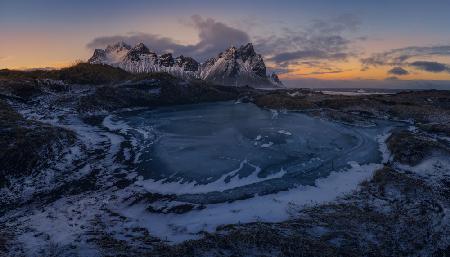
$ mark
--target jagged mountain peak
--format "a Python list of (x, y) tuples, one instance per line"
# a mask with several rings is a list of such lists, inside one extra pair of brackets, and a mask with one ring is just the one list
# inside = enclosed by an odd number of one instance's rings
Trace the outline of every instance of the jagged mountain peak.
[(219, 54), (216, 58), (207, 60), (202, 66), (203, 67), (201, 74), (202, 78), (206, 80), (216, 81), (223, 84), (239, 86), (249, 85), (256, 86), (273, 84), (266, 74), (266, 67), (262, 57), (256, 53), (252, 44), (250, 43), (239, 47), (232, 46), (224, 51), (225, 52)]
[(161, 66), (168, 67), (172, 67), (174, 64), (174, 59), (171, 53), (164, 53), (166, 54), (162, 54), (159, 58), (159, 62)]
[(100, 49), (96, 49), (93, 56), (89, 60), (90, 63), (104, 63), (119, 67), (131, 72), (137, 73), (142, 72), (167, 72), (173, 75), (187, 79), (193, 78), (205, 80), (224, 85), (243, 86), (248, 85), (258, 87), (276, 87), (281, 85), (281, 81), (276, 77), (266, 74), (266, 67), (262, 56), (256, 53), (253, 44), (249, 43), (238, 47), (232, 46), (216, 56), (215, 58), (211, 58), (200, 64), (195, 59), (181, 55), (181, 56), (174, 58), (171, 53), (164, 53), (159, 56), (155, 53), (150, 51), (145, 44), (140, 43), (132, 47), (122, 41), (115, 44), (107, 46), (105, 50)]
[(95, 49), (94, 52), (93, 56), (88, 60), (89, 63), (96, 64), (100, 64), (105, 62), (107, 58), (106, 53), (106, 51), (102, 49)]
[(134, 46), (131, 50), (139, 51), (143, 53), (150, 53), (150, 51), (145, 44), (141, 43), (138, 43), (138, 44)]
[(248, 44), (241, 46), (238, 50), (239, 55), (242, 57), (249, 58), (247, 57), (252, 57), (257, 55), (255, 51), (252, 43), (248, 43)]
[(178, 67), (182, 67), (184, 71), (189, 71), (193, 72), (198, 71), (199, 67), (199, 63), (194, 59), (190, 57), (186, 57), (182, 55), (178, 56), (180, 57), (175, 58), (175, 63)]
[(254, 50), (253, 44), (250, 42), (248, 43), (244, 45), (243, 45), (239, 48), (241, 51), (244, 50), (253, 51), (251, 52), (255, 53)]
[(107, 45), (106, 49), (105, 50), (106, 52), (121, 51), (126, 50), (130, 50), (131, 48), (131, 46), (122, 41), (120, 41), (112, 45)]
[(154, 59), (156, 56), (156, 54), (150, 52), (150, 50), (142, 43), (140, 43), (138, 44), (129, 50), (122, 61), (128, 61), (137, 62), (141, 60), (141, 56), (144, 55), (149, 55), (149, 56), (153, 54)]
[(245, 62), (250, 59), (259, 56), (260, 56), (261, 60), (263, 58), (255, 52), (254, 48), (252, 43), (248, 43), (244, 45), (243, 45), (238, 48), (234, 46), (232, 46), (224, 51), (224, 52), (219, 54), (217, 58), (224, 58), (228, 60), (239, 59), (240, 59), (244, 62)]
[[(121, 41), (111, 45), (108, 45), (102, 52), (96, 49), (96, 51), (92, 57), (89, 60), (90, 63), (105, 63), (109, 64), (113, 63), (117, 63), (121, 61), (131, 48), (131, 46)], [(97, 53), (97, 56), (94, 55)]]
[(237, 48), (234, 46), (230, 46), (229, 48), (224, 51), (224, 53), (236, 53), (237, 52)]

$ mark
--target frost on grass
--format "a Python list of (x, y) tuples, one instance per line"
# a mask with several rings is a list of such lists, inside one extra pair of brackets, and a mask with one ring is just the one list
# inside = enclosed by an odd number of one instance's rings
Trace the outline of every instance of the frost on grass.
[[(146, 110), (126, 109), (115, 112), (106, 112), (101, 109), (79, 113), (80, 96), (92, 96), (94, 89), (87, 87), (73, 87), (70, 92), (45, 94), (36, 92), (32, 102), (10, 100), (10, 105), (26, 119), (50, 128), (64, 129), (77, 136), (73, 143), (57, 149), (59, 157), (38, 173), (12, 180), (11, 186), (2, 188), (0, 192), (16, 205), (2, 209), (0, 220), (0, 253), (10, 256), (243, 256), (340, 256), (427, 256), (448, 252), (449, 232), (449, 161), (447, 153), (446, 126), (414, 124), (414, 130), (391, 130), (397, 123), (367, 118), (351, 108), (344, 110), (321, 110), (307, 115), (295, 112), (259, 109), (249, 104), (220, 103)], [(296, 107), (308, 106), (308, 99), (297, 102), (284, 102)], [(197, 173), (190, 168), (196, 165), (215, 171)], [(367, 112), (384, 115), (388, 112), (365, 106)], [(289, 100), (303, 97), (303, 91), (297, 90), (289, 96)], [(334, 102), (328, 98), (337, 109), (350, 98)], [(104, 89), (107, 96), (117, 91)], [(198, 152), (194, 163), (192, 157), (191, 152)], [(311, 150), (316, 155), (310, 155), (305, 149)], [(293, 152), (298, 159), (290, 159)]]

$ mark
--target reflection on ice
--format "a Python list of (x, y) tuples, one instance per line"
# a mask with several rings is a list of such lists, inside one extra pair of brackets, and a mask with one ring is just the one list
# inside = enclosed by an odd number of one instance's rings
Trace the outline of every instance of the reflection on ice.
[[(137, 131), (151, 131), (152, 136), (138, 140), (141, 147), (140, 158), (137, 169), (142, 178), (138, 183), (149, 190), (164, 193), (187, 194), (183, 200), (201, 203), (220, 202), (235, 199), (242, 199), (256, 194), (263, 195), (289, 189), (299, 185), (313, 185), (318, 178), (327, 177), (331, 172), (347, 169), (351, 161), (361, 164), (380, 163), (381, 157), (376, 136), (385, 133), (392, 124), (380, 121), (378, 125), (370, 128), (358, 128), (311, 117), (302, 113), (270, 111), (261, 109), (251, 104), (237, 104), (226, 102), (222, 103), (168, 107), (150, 111), (125, 113), (121, 117), (129, 126)], [(201, 197), (191, 194), (208, 193), (216, 191), (227, 194), (206, 194)]]
[[(149, 229), (151, 234), (174, 242), (195, 238), (202, 231), (213, 232), (219, 225), (260, 221), (275, 222), (288, 219), (294, 209), (307, 205), (329, 201), (356, 188), (359, 183), (370, 178), (375, 170), (382, 167), (389, 157), (384, 141), (389, 130), (397, 124), (386, 121), (379, 121), (376, 126), (363, 128), (349, 126), (311, 117), (301, 113), (264, 110), (250, 104), (219, 103), (161, 108), (156, 110), (122, 113), (115, 122), (108, 118), (105, 124), (113, 128), (115, 123), (127, 127), (126, 131), (115, 126), (116, 130), (125, 131), (137, 147), (139, 156), (136, 169), (140, 175), (135, 185), (144, 191), (171, 196), (136, 204), (125, 203), (113, 210)], [(167, 209), (178, 205), (191, 207), (190, 211), (181, 214), (149, 212), (149, 209)]]

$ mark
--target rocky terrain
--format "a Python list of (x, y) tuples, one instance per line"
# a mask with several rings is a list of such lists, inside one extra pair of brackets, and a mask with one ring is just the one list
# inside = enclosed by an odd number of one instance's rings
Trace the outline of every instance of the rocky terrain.
[[(80, 64), (73, 67), (56, 71), (19, 72), (4, 70), (0, 72), (0, 147), (5, 150), (0, 152), (0, 254), (4, 256), (449, 256), (450, 249), (450, 91), (412, 91), (389, 95), (344, 96), (324, 94), (305, 89), (256, 90), (250, 87), (231, 87), (212, 84), (208, 80), (185, 79), (165, 73), (129, 73), (121, 69), (99, 64)], [(197, 238), (174, 244), (155, 236), (143, 226), (118, 213), (117, 209), (130, 207), (137, 203), (149, 205), (148, 211), (174, 215), (200, 209), (205, 206), (180, 203), (172, 206), (151, 209), (160, 202), (176, 196), (169, 194), (162, 195), (145, 191), (135, 183), (140, 179), (131, 173), (136, 145), (116, 127), (108, 123), (107, 116), (116, 111), (227, 100), (253, 103), (262, 108), (297, 111), (316, 117), (353, 126), (370, 126), (378, 119), (402, 121), (406, 126), (392, 131), (383, 144), (386, 149), (382, 167), (353, 191), (327, 203), (291, 207), (291, 219), (275, 223), (260, 222), (225, 225), (217, 228), (214, 233), (204, 232)], [(135, 61), (141, 52), (153, 56), (142, 44), (132, 49), (123, 44), (103, 51), (96, 51), (93, 57)], [(185, 57), (175, 58), (154, 55), (156, 62), (171, 68), (177, 65), (188, 71), (202, 66)], [(248, 46), (228, 51), (212, 61), (210, 67), (221, 66), (224, 60), (234, 59), (249, 50)], [(207, 73), (216, 82), (222, 68)], [(262, 75), (265, 68), (255, 65), (251, 72)], [(227, 74), (233, 73), (234, 67), (228, 66)], [(106, 54), (113, 51), (117, 53), (113, 57)]]
[(251, 42), (238, 48), (234, 47), (227, 49), (222, 53), (201, 63), (190, 57), (181, 56), (174, 58), (171, 53), (158, 54), (149, 50), (142, 42), (133, 47), (121, 42), (115, 44), (107, 46), (106, 49), (95, 49), (93, 56), (87, 61), (92, 64), (106, 64), (118, 67), (133, 73), (166, 72), (182, 79), (198, 79), (222, 85), (232, 86), (275, 87), (281, 87), (282, 83), (274, 72), (269, 77), (266, 73), (266, 66), (261, 55), (256, 53)]

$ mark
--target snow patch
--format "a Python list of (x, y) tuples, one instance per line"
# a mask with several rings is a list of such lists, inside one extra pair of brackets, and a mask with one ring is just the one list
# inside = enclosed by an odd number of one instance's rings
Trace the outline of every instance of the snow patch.
[(360, 165), (350, 161), (351, 168), (344, 171), (332, 172), (328, 177), (322, 178), (316, 180), (315, 186), (299, 186), (288, 191), (284, 191), (269, 195), (259, 196), (244, 200), (235, 201), (231, 203), (212, 204), (207, 205), (205, 209), (191, 211), (182, 215), (176, 214), (149, 214), (146, 210), (146, 205), (140, 204), (116, 210), (136, 223), (149, 229), (150, 233), (161, 238), (166, 238), (170, 241), (175, 243), (199, 237), (198, 233), (203, 231), (214, 232), (217, 227), (221, 225), (253, 222), (257, 221), (270, 222), (280, 222), (292, 218), (292, 214), (305, 206), (323, 203), (332, 201), (340, 195), (351, 192), (363, 181), (369, 179), (373, 176), (374, 171), (381, 168), (382, 164), (374, 164)]
[(291, 132), (283, 130), (279, 130), (278, 133), (281, 134), (287, 135), (290, 136), (293, 134)]
[[(141, 186), (145, 189), (150, 192), (165, 194), (180, 194), (201, 193), (216, 192), (214, 191), (222, 192), (226, 190), (252, 184), (271, 179), (283, 177), (287, 172), (282, 169), (276, 173), (263, 177), (259, 177), (259, 173), (261, 172), (261, 168), (251, 163), (247, 160), (243, 160), (237, 169), (223, 175), (219, 179), (207, 184), (200, 184), (194, 181), (189, 183), (183, 183), (182, 181), (172, 182), (167, 182), (167, 179), (159, 180), (158, 181), (151, 179), (145, 180), (141, 179), (134, 183), (139, 186)], [(243, 169), (245, 165), (251, 166), (254, 170), (251, 174), (245, 177), (239, 177), (239, 172)]]
[(273, 142), (270, 142), (262, 144), (261, 145), (262, 148), (267, 148), (271, 147), (274, 143)]

